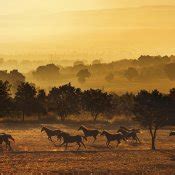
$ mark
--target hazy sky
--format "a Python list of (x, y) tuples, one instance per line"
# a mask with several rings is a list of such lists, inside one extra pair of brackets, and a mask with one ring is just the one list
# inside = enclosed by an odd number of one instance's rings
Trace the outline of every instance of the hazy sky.
[[(34, 55), (56, 53), (66, 58), (73, 58), (73, 54), (76, 58), (95, 58), (104, 57), (112, 59), (125, 58), (135, 58), (142, 54), (149, 54), (154, 55), (161, 54), (163, 55), (168, 54), (170, 55), (175, 53), (174, 45), (175, 41), (175, 0), (0, 0), (0, 54), (32, 54)], [(112, 10), (107, 10), (95, 11), (96, 9), (109, 9), (112, 8), (117, 8)], [(80, 11), (78, 12), (72, 12), (56, 13), (63, 11)], [(143, 8), (128, 8), (129, 7), (139, 7), (141, 6), (148, 6)], [(127, 8), (129, 9), (116, 9), (118, 8)], [(94, 11), (82, 11), (85, 10), (92, 10)]]
[(3, 14), (9, 14), (25, 12), (33, 12), (31, 11), (40, 12), (47, 11), (52, 12), (75, 10), (81, 10), (96, 9), (111, 8), (130, 7), (137, 6), (164, 5), (175, 5), (175, 0), (0, 0), (0, 13)]

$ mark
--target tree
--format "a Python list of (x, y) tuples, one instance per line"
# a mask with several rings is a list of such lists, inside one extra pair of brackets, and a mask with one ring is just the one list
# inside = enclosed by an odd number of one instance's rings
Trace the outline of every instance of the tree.
[(91, 75), (91, 73), (87, 70), (89, 69), (83, 69), (79, 71), (76, 76), (78, 77), (78, 81), (81, 83), (84, 83), (88, 77), (89, 78)]
[(102, 62), (98, 59), (96, 59), (92, 61), (92, 65), (102, 64), (100, 63)]
[(54, 64), (49, 64), (44, 66), (40, 66), (35, 70), (37, 71), (33, 72), (33, 76), (38, 80), (41, 81), (50, 81), (48, 82), (53, 81), (51, 82), (56, 81), (57, 81), (60, 70), (60, 68)]
[(9, 112), (9, 111), (11, 107), (12, 102), (12, 98), (10, 96), (10, 87), (11, 87), (7, 81), (3, 82), (4, 81), (0, 80), (0, 110), (1, 114), (0, 115), (3, 115), (5, 113)]
[(15, 95), (15, 101), (17, 109), (21, 110), (22, 111), (23, 119), (22, 117), (23, 122), (25, 120), (25, 116), (26, 114), (30, 114), (35, 111), (35, 107), (36, 101), (35, 102), (36, 91), (35, 87), (30, 84), (27, 81), (26, 83), (22, 83), (18, 86), (17, 91)]
[(132, 112), (134, 105), (134, 96), (135, 98), (134, 94), (130, 93), (126, 93), (120, 96), (120, 98), (118, 108), (118, 112), (119, 110), (120, 115), (131, 116), (133, 115), (133, 110)]
[(47, 97), (45, 92), (44, 89), (40, 89), (37, 94), (36, 99), (36, 110), (38, 114), (38, 118), (40, 121), (40, 115), (43, 115), (47, 113)]
[(175, 63), (171, 63), (166, 65), (165, 64), (165, 69), (164, 69), (167, 76), (170, 80), (174, 81), (175, 79)]
[(129, 67), (124, 73), (125, 77), (129, 80), (131, 81), (138, 77), (138, 75), (139, 75), (137, 70), (135, 68), (131, 67)]
[(18, 86), (23, 82), (25, 82), (25, 77), (22, 73), (18, 72), (19, 71), (15, 69), (11, 71), (10, 70), (9, 76), (9, 80), (12, 85), (13, 94), (14, 93), (15, 93), (17, 89)]
[(103, 92), (100, 89), (94, 90), (95, 89), (85, 90), (82, 96), (82, 105), (84, 110), (91, 113), (92, 116), (94, 121), (95, 122), (100, 114), (104, 114), (106, 112), (111, 109), (111, 100), (112, 96), (110, 94)]
[(82, 61), (76, 61), (73, 63), (73, 67), (74, 66), (84, 65), (84, 62)]
[(156, 148), (156, 143), (157, 132), (159, 129), (167, 124), (167, 118), (168, 120), (167, 113), (167, 106), (168, 102), (166, 96), (165, 96), (159, 92), (160, 91), (155, 90), (150, 93), (149, 92), (145, 90), (142, 90), (136, 95), (135, 100), (135, 104), (133, 110), (133, 111), (135, 115), (135, 119), (143, 126), (149, 129), (149, 130), (151, 137), (152, 147), (151, 145), (152, 150), (155, 150)]
[(169, 118), (168, 119), (168, 124), (175, 125), (175, 88), (171, 88), (173, 89), (170, 89), (169, 94), (168, 93), (167, 97), (169, 101), (167, 110), (167, 114)]
[(81, 107), (81, 90), (78, 88), (73, 87), (70, 83), (59, 87), (59, 88), (54, 87), (49, 93), (48, 97), (49, 109), (52, 111), (58, 112), (57, 113), (59, 117), (60, 115), (61, 121), (63, 121), (70, 115), (75, 115), (80, 113)]
[(114, 80), (114, 74), (112, 73), (110, 73), (106, 75), (105, 80), (108, 82), (110, 82)]

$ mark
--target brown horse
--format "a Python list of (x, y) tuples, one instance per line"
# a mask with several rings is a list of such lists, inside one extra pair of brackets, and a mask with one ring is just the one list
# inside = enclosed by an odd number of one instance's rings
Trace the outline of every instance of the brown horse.
[(59, 136), (59, 135), (61, 131), (61, 130), (56, 129), (58, 130), (52, 130), (46, 127), (42, 127), (41, 132), (45, 131), (45, 132), (47, 135), (49, 140), (52, 141), (52, 137), (55, 136), (58, 138), (56, 139), (61, 139)]
[(170, 136), (175, 136), (175, 131), (171, 131), (169, 135)]
[(78, 128), (78, 132), (80, 130), (82, 130), (84, 134), (84, 137), (87, 137), (85, 138), (89, 137), (93, 137), (94, 139), (93, 143), (96, 141), (97, 137), (97, 135), (101, 132), (99, 130), (95, 129), (90, 129), (82, 125), (81, 125), (79, 129)]
[(129, 129), (123, 126), (120, 126), (120, 130), (121, 129), (132, 132), (133, 131), (137, 133), (140, 133), (140, 129)]
[(123, 134), (121, 133), (112, 134), (107, 131), (103, 131), (101, 134), (101, 135), (106, 137), (107, 140), (106, 145), (108, 148), (109, 146), (111, 141), (117, 141), (117, 148), (118, 146), (121, 142), (121, 141), (126, 139), (125, 138)]
[(141, 132), (140, 131), (138, 128), (138, 130), (134, 129), (129, 130), (124, 127), (120, 127), (120, 129), (116, 132), (121, 133), (124, 135), (125, 139), (127, 139), (131, 138), (138, 143), (141, 143), (139, 137), (138, 139), (137, 133)]
[(14, 139), (10, 134), (2, 133), (0, 135), (0, 144), (2, 148), (2, 144), (4, 141), (6, 145), (6, 149), (12, 150), (10, 139), (11, 140), (14, 142), (16, 141)]
[(86, 147), (83, 142), (83, 137), (86, 141), (87, 140), (86, 137), (78, 135), (74, 136), (71, 136), (70, 134), (63, 132), (61, 132), (60, 135), (63, 139), (64, 140), (62, 144), (59, 146), (65, 145), (65, 149), (67, 149), (68, 144), (71, 143), (75, 143), (75, 141), (78, 145), (79, 146), (77, 150), (80, 150), (78, 149), (82, 146), (80, 145), (83, 145), (85, 149)]

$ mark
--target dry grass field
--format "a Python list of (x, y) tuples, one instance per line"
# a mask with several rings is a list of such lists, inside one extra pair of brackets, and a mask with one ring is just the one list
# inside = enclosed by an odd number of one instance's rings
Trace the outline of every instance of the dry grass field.
[[(100, 174), (104, 175), (113, 174), (166, 174), (168, 175), (175, 174), (175, 137), (168, 137), (170, 129), (169, 127), (159, 131), (157, 145), (158, 151), (150, 151), (150, 140), (148, 131), (144, 130), (139, 134), (142, 144), (137, 144), (130, 142), (126, 143), (124, 142), (120, 144), (118, 148), (116, 148), (116, 144), (113, 142), (111, 149), (106, 148), (104, 136), (99, 136), (96, 142), (93, 145), (91, 138), (84, 144), (88, 147), (84, 150), (83, 146), (79, 151), (76, 151), (78, 145), (74, 144), (70, 145), (66, 151), (64, 147), (59, 146), (60, 142), (54, 139), (54, 143), (48, 141), (45, 133), (41, 133), (41, 125), (37, 124), (0, 124), (0, 132), (6, 132), (12, 134), (17, 142), (11, 144), (15, 150), (12, 152), (5, 151), (0, 153), (0, 174), (68, 174), (73, 175)], [(51, 128), (58, 128), (73, 134), (83, 134), (77, 130), (79, 126), (78, 124), (69, 124), (48, 124), (47, 126)], [(115, 125), (99, 124), (94, 125), (89, 123), (88, 127), (95, 127), (101, 129), (106, 129), (115, 132), (119, 126)]]

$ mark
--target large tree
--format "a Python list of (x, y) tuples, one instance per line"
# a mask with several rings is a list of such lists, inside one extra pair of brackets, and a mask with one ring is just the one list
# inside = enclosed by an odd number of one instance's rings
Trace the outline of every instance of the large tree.
[(79, 71), (76, 75), (78, 79), (78, 80), (81, 84), (85, 83), (86, 79), (90, 77), (91, 75), (91, 73), (87, 70), (89, 69), (83, 69)]
[(22, 117), (23, 121), (25, 120), (25, 116), (26, 114), (30, 114), (34, 112), (35, 112), (36, 102), (35, 95), (36, 97), (36, 91), (35, 87), (27, 82), (23, 83), (22, 83), (18, 86), (17, 91), (15, 95), (15, 101), (17, 109), (22, 111), (23, 119)]
[(82, 105), (85, 111), (90, 112), (95, 122), (100, 114), (104, 114), (109, 110), (110, 110), (112, 106), (111, 103), (112, 96), (109, 94), (105, 92), (101, 92), (103, 91), (99, 89), (96, 90), (92, 89), (84, 91), (84, 92), (82, 96)]
[(74, 115), (79, 114), (79, 113), (81, 109), (81, 90), (78, 88), (73, 87), (70, 83), (68, 84), (66, 84), (57, 88), (55, 87), (49, 92), (48, 97), (49, 109), (55, 112), (57, 112), (58, 115), (61, 119), (63, 121), (70, 115)]
[(12, 98), (10, 96), (10, 87), (11, 87), (7, 81), (3, 82), (4, 81), (0, 80), (0, 115), (2, 115), (8, 113), (11, 107), (12, 102)]
[(147, 128), (148, 128), (150, 133), (152, 146), (151, 145), (152, 150), (155, 150), (156, 148), (156, 142), (157, 132), (159, 129), (167, 124), (168, 117), (167, 116), (167, 110), (168, 100), (166, 96), (162, 94), (157, 90), (152, 91), (151, 93), (145, 90), (141, 90), (135, 97), (135, 104), (133, 110), (133, 111), (135, 115), (135, 119), (143, 126)]
[(38, 120), (42, 119), (41, 118), (40, 116), (46, 114), (47, 112), (47, 97), (45, 92), (44, 89), (40, 89), (37, 94), (36, 99), (36, 110), (38, 114)]

